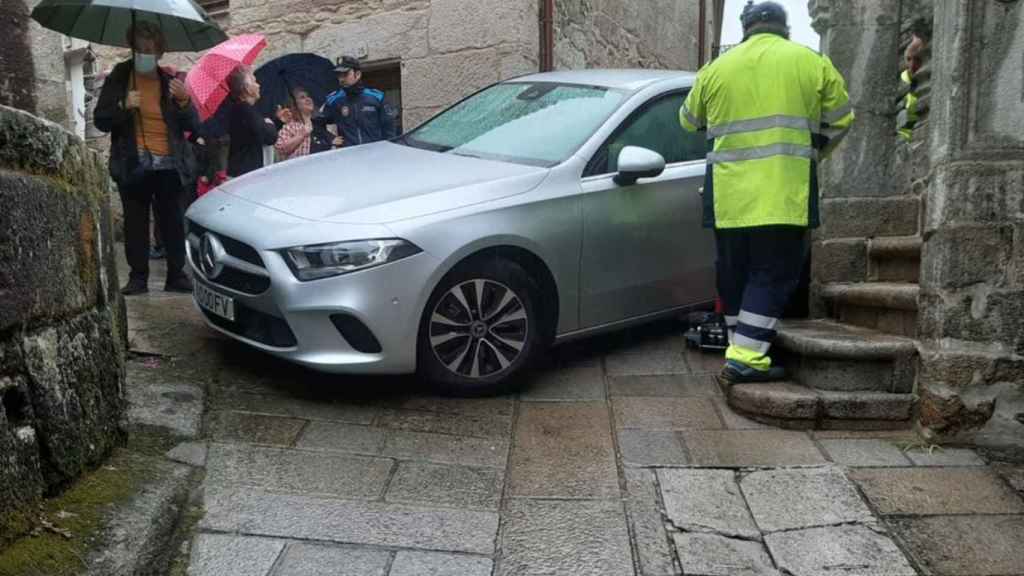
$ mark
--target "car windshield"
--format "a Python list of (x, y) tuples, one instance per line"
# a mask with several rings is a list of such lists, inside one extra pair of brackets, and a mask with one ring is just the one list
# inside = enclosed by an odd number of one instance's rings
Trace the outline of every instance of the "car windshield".
[(459, 103), (402, 138), (399, 142), (412, 146), (475, 157), (541, 166), (553, 166), (569, 158), (615, 110), (626, 94), (609, 88), (546, 82), (514, 82), (494, 85)]

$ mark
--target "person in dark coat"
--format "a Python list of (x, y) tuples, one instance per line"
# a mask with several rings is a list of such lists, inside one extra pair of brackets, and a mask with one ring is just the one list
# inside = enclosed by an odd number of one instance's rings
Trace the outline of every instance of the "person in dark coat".
[(385, 100), (384, 92), (365, 86), (362, 81), (361, 63), (356, 57), (344, 56), (338, 60), (335, 71), (343, 88), (330, 94), (321, 110), (322, 122), (336, 124), (338, 140), (335, 145), (346, 147), (390, 139), (396, 136), (395, 121), (396, 112)]
[[(263, 167), (263, 146), (271, 146), (276, 143), (278, 136), (278, 128), (272, 119), (263, 117), (255, 105), (260, 96), (260, 87), (249, 66), (238, 66), (228, 78), (231, 100), (228, 115), (228, 134), (230, 141), (228, 164), (228, 176), (236, 177)], [(279, 113), (283, 125), (290, 119), (283, 111)]]
[(94, 122), (98, 130), (111, 133), (110, 174), (117, 185), (124, 209), (125, 251), (130, 270), (129, 281), (121, 290), (124, 295), (134, 295), (148, 292), (150, 232), (149, 225), (151, 204), (155, 202), (167, 258), (166, 291), (191, 292), (191, 282), (184, 272), (185, 256), (184, 218), (185, 188), (194, 178), (194, 157), (185, 135), (198, 125), (198, 118), (183, 82), (157, 65), (164, 50), (164, 38), (158, 27), (148, 22), (140, 22), (129, 32), (128, 39), (133, 49), (133, 59), (117, 64), (105, 81), (94, 114)]

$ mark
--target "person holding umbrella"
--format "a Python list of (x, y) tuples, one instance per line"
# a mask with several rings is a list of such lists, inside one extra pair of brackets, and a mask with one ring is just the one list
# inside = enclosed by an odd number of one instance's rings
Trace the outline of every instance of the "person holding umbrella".
[(125, 243), (126, 258), (131, 269), (128, 282), (121, 293), (129, 296), (148, 292), (149, 256), (149, 217), (151, 203), (155, 202), (167, 258), (166, 291), (192, 292), (191, 282), (185, 274), (184, 188), (194, 178), (195, 160), (184, 133), (196, 130), (198, 122), (184, 83), (159, 67), (158, 62), (164, 52), (165, 40), (160, 28), (150, 20), (137, 21), (128, 32), (128, 41), (133, 50), (133, 58), (117, 64), (104, 83), (94, 114), (95, 127), (111, 134), (110, 173), (117, 185), (124, 209)]
[(184, 272), (184, 186), (191, 182), (192, 158), (183, 133), (194, 129), (196, 121), (191, 101), (183, 83), (159, 67), (158, 62), (164, 52), (205, 50), (225, 40), (227, 36), (196, 3), (177, 0), (42, 0), (32, 9), (32, 18), (44, 27), (69, 36), (100, 44), (133, 48), (133, 57), (117, 65), (104, 83), (96, 108), (94, 120), (96, 128), (111, 134), (110, 172), (116, 183), (124, 206), (126, 255), (131, 271), (128, 283), (121, 291), (128, 296), (148, 292), (149, 208), (155, 199), (167, 250), (167, 273), (164, 288), (171, 291), (191, 291), (191, 284)]

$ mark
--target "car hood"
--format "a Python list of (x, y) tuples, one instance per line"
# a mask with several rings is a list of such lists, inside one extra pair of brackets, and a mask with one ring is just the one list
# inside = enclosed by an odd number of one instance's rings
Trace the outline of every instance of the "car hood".
[(418, 149), (386, 141), (303, 157), (274, 165), (232, 180), (217, 189), (223, 192), (303, 219), (341, 223), (381, 224), (459, 208), (526, 192), (537, 186), (549, 171), (545, 168), (488, 160)]

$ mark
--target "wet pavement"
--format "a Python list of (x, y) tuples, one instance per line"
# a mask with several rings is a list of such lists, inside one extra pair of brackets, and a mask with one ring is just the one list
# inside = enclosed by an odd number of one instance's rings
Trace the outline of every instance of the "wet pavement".
[(471, 399), (438, 397), (414, 377), (372, 378), (322, 375), (289, 365), (229, 341), (205, 327), (187, 295), (165, 295), (159, 273), (149, 295), (128, 299), (131, 347), (158, 355), (134, 357), (129, 368), (131, 394), (193, 394), (206, 398), (201, 419), (190, 402), (179, 414), (154, 415), (198, 432), (195, 442), (181, 446), (176, 458), (207, 468), (202, 487), (203, 514), (189, 552), (189, 572), (195, 576), (330, 575), (388, 576), (669, 575), (1009, 575), (1024, 574), (1024, 473), (1019, 466), (991, 466), (970, 449), (922, 450), (912, 432), (802, 432), (771, 429), (730, 411), (713, 377), (722, 358), (685, 349), (679, 324), (670, 322), (556, 348), (516, 395)]

